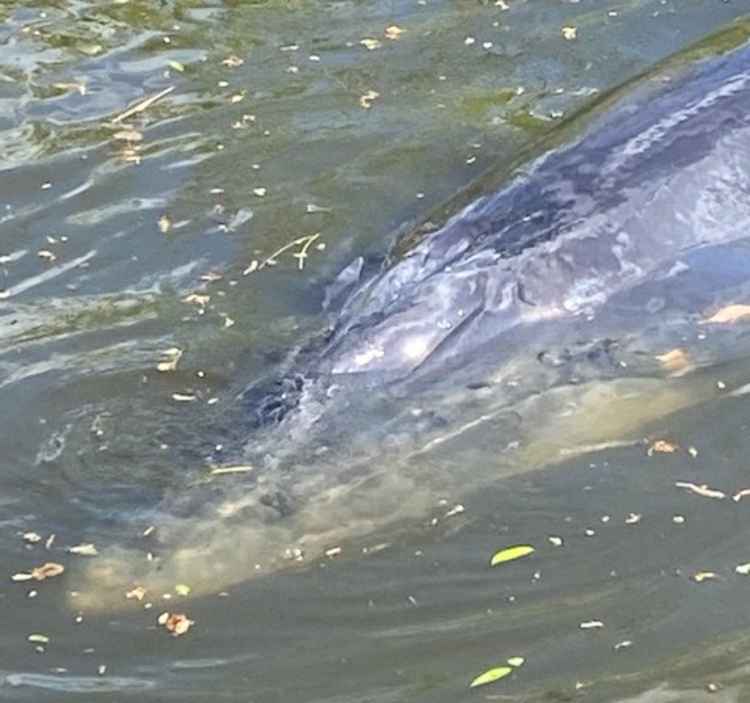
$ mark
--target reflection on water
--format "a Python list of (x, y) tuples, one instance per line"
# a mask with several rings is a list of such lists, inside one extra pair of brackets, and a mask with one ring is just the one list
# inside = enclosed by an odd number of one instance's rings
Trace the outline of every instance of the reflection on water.
[[(579, 369), (590, 383), (508, 405), (514, 393), (425, 398), (421, 408), (392, 398), (308, 441), (315, 410), (275, 450), (295, 464), (299, 492), (317, 487), (326, 500), (288, 516), (272, 490), (289, 479), (272, 464), (244, 473), (211, 476), (211, 464), (247, 441), (274, 442), (253, 433), (236, 396), (325, 324), (320, 309), (326, 282), (356, 255), (381, 256), (395, 236), (488, 169), (502, 172), (518, 153), (587, 101), (740, 15), (739, 5), (639, 0), (606, 3), (278, 2), (8, 0), (0, 5), (0, 404), (3, 423), (0, 481), (0, 552), (8, 580), (0, 590), (4, 660), (0, 691), (8, 700), (120, 700), (130, 691), (145, 700), (453, 701), (475, 696), (501, 700), (743, 701), (748, 695), (744, 565), (748, 562), (745, 488), (747, 394), (731, 392), (750, 382), (743, 328), (689, 340), (693, 364), (704, 369), (667, 378), (651, 357), (687, 330), (649, 330), (634, 348), (618, 350), (634, 379), (608, 383), (597, 367)], [(96, 609), (74, 590), (85, 574), (104, 573), (119, 549), (138, 556), (112, 578), (106, 609)], [(300, 273), (293, 249), (263, 271), (247, 272), (294, 239), (319, 233)], [(514, 656), (526, 659), (508, 678), (469, 693), (469, 681)], [(491, 571), (489, 555), (516, 542), (536, 545), (532, 557)], [(196, 624), (182, 638), (172, 638), (156, 621), (163, 611), (185, 612)], [(66, 573), (42, 582), (12, 582), (9, 577), (47, 562), (64, 563)], [(158, 574), (158, 588), (141, 601), (123, 594), (140, 577), (140, 564)], [(520, 361), (505, 373), (527, 389), (538, 383), (539, 364)], [(367, 484), (358, 468), (372, 459), (373, 436), (386, 448)], [(658, 438), (680, 446), (673, 455), (645, 451)], [(706, 485), (728, 497), (709, 498), (674, 484)], [(210, 519), (217, 493), (225, 499), (220, 531)], [(94, 543), (99, 556), (71, 555), (69, 546)], [(160, 547), (176, 534), (188, 549), (176, 554)], [(561, 27), (576, 27), (576, 39), (565, 40)], [(390, 529), (372, 535), (372, 524), (386, 521)]]

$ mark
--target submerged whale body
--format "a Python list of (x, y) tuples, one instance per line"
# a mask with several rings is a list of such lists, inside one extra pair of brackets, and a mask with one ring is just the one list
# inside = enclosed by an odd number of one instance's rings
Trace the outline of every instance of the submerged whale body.
[[(340, 277), (350, 291), (337, 314), (326, 342), (300, 372), (289, 377), (257, 409), (262, 420), (278, 420), (299, 401), (305, 376), (362, 387), (375, 383), (399, 384), (417, 377), (463, 368), (480, 357), (498, 357), (509, 338), (523, 336), (552, 322), (593, 315), (615, 297), (652, 281), (683, 273), (674, 268), (729, 270), (720, 259), (708, 261), (710, 248), (741, 240), (750, 234), (750, 49), (746, 45), (726, 55), (701, 62), (672, 81), (660, 75), (619, 100), (573, 141), (542, 156), (500, 189), (480, 197), (383, 266), (377, 274), (352, 284), (363, 268), (358, 259)], [(734, 261), (731, 282), (748, 270)]]
[[(366, 537), (384, 527), (430, 514), (439, 498), (482, 487), (502, 475), (543, 465), (569, 449), (632, 434), (646, 421), (699, 401), (715, 390), (715, 382), (668, 380), (659, 365), (638, 362), (675, 345), (708, 309), (750, 293), (750, 43), (721, 55), (660, 71), (609, 97), (603, 110), (563, 145), (548, 151), (503, 184), (474, 199), (439, 226), (418, 229), (400, 243), (378, 272), (365, 276), (361, 260), (353, 263), (334, 286), (335, 316), (328, 334), (291, 360), (288, 373), (271, 394), (247, 391), (262, 424), (246, 442), (243, 458), (254, 470), (227, 489), (225, 482), (189, 519), (163, 517), (159, 525), (167, 549), (157, 572), (126, 552), (90, 566), (89, 592), (103, 589), (105, 583), (190, 584), (195, 592), (214, 590), (284, 563), (284, 554), (316, 556), (343, 540)], [(639, 351), (628, 365), (617, 361), (617, 349), (628, 351), (629, 338)], [(181, 496), (166, 501), (164, 515), (178, 515)], [(747, 349), (733, 336), (729, 345), (735, 354)], [(475, 462), (473, 452), (480, 446), (486, 451)]]

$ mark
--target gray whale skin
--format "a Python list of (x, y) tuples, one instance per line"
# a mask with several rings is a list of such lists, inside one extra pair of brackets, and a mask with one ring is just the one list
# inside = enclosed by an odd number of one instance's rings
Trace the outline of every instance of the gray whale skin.
[(460, 384), (463, 370), (484, 363), (487, 367), (519, 346), (519, 340), (541, 339), (564, 323), (597, 315), (608, 304), (615, 307), (629, 292), (691, 269), (701, 295), (683, 305), (712, 303), (711, 293), (750, 277), (750, 265), (743, 247), (728, 253), (721, 248), (750, 236), (750, 46), (745, 44), (723, 55), (680, 66), (674, 77), (660, 70), (632, 90), (618, 91), (604, 114), (597, 117), (572, 141), (539, 157), (496, 191), (477, 198), (431, 233), (409, 236), (376, 274), (359, 281), (361, 259), (346, 268), (334, 288), (346, 290), (325, 343), (306, 355), (303, 370), (253, 408), (262, 422), (279, 419), (299, 403), (304, 376), (321, 384), (361, 389), (384, 384), (413, 391), (416, 379), (439, 381), (448, 373)]

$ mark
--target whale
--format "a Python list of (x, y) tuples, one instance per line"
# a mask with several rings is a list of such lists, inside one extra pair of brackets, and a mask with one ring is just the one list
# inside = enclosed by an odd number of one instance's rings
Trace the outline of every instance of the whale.
[(215, 591), (253, 576), (312, 562), (329, 554), (366, 553), (403, 528), (433, 525), (449, 512), (445, 506), (508, 476), (600, 448), (638, 442), (647, 423), (716, 396), (718, 362), (724, 383), (746, 384), (748, 342), (740, 324), (711, 323), (713, 312), (750, 297), (750, 43), (737, 27), (726, 30), (734, 45), (708, 50), (703, 46), (672, 59), (607, 94), (534, 147), (535, 152), (482, 179), (400, 236), (382, 262), (354, 259), (328, 288), (324, 328), (264, 377), (244, 388), (238, 403), (253, 425), (234, 457), (215, 458), (190, 488), (176, 487), (153, 515), (136, 519), (155, 525), (160, 547), (110, 547), (78, 573), (78, 603), (123, 603), (123, 592), (136, 585), (157, 591), (188, 583), (195, 593)]

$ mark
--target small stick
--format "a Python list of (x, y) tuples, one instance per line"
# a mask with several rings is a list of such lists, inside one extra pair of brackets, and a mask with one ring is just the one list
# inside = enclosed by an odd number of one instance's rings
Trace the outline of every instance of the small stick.
[(175, 87), (171, 86), (158, 93), (136, 104), (111, 120), (112, 124), (117, 124), (134, 115), (146, 110), (152, 105), (159, 100), (174, 91)]
[(271, 265), (275, 265), (277, 257), (296, 246), (301, 246), (302, 248), (300, 252), (293, 255), (299, 259), (299, 268), (302, 269), (304, 260), (307, 256), (307, 251), (313, 242), (319, 238), (320, 233), (315, 233), (317, 234), (304, 236), (296, 239), (288, 243), (261, 262), (258, 267), (259, 270)]

